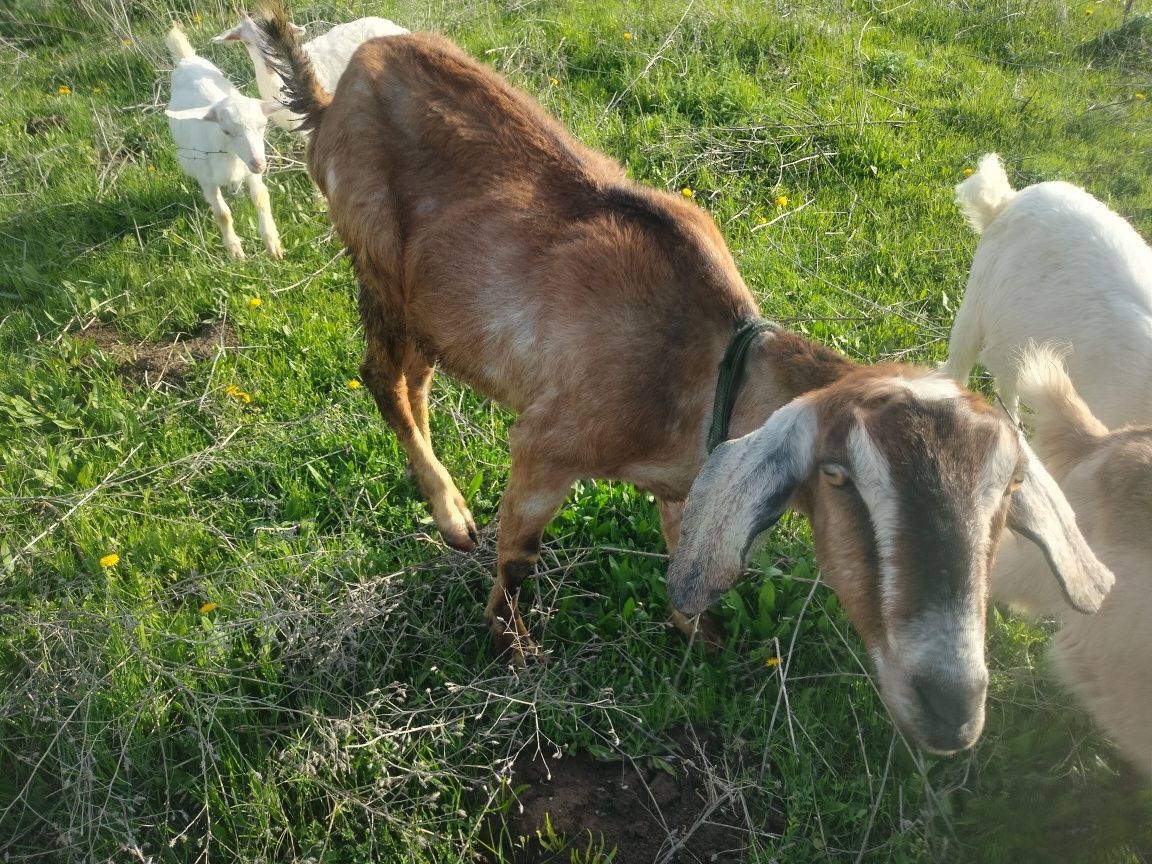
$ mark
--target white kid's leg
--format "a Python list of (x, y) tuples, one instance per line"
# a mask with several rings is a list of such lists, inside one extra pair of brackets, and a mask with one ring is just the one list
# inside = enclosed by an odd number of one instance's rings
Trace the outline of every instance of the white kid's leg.
[(221, 232), (225, 247), (230, 256), (234, 258), (243, 258), (244, 254), (239, 238), (234, 232), (232, 215), (220, 188), (203, 182), (201, 186), (207, 202), (211, 207)]
[(269, 255), (275, 259), (281, 259), (283, 255), (278, 232), (273, 219), (268, 191), (260, 175), (248, 174), (247, 181), (252, 199), (257, 211), (259, 232), (264, 241)]

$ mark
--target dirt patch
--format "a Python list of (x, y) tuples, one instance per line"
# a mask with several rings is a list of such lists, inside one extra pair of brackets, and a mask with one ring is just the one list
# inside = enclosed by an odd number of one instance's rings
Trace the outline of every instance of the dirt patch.
[(51, 114), (32, 116), (27, 120), (25, 130), (27, 135), (33, 136), (56, 129), (68, 129), (69, 125), (67, 117), (61, 114), (51, 113)]
[(177, 389), (183, 385), (185, 376), (194, 362), (214, 356), (218, 351), (233, 351), (237, 346), (236, 334), (228, 324), (221, 322), (204, 323), (191, 333), (178, 333), (169, 339), (154, 343), (125, 341), (112, 324), (97, 322), (71, 334), (71, 338), (78, 341), (88, 341), (114, 361), (118, 375), (149, 387)]
[(487, 860), (521, 864), (566, 864), (573, 862), (610, 860), (617, 864), (733, 864), (744, 861), (747, 829), (716, 783), (712, 783), (693, 758), (674, 758), (637, 762), (604, 762), (585, 755), (545, 761), (538, 754), (519, 758), (514, 767), (512, 788), (518, 790), (508, 812), (492, 818), (492, 837), (502, 837), (503, 857)]

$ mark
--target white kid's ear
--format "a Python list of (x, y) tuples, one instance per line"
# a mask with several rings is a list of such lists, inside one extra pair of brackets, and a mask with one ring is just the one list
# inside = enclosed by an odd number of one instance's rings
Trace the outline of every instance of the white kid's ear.
[(802, 397), (777, 410), (759, 430), (717, 446), (692, 485), (683, 515), (680, 537), (667, 574), (669, 598), (675, 608), (689, 615), (704, 611), (743, 574), (747, 553), (755, 537), (770, 528), (780, 518), (795, 488), (812, 469), (816, 429), (814, 404)]
[(1028, 459), (1027, 472), (1021, 486), (1012, 496), (1007, 526), (1016, 533), (1032, 541), (1041, 549), (1069, 604), (1078, 611), (1088, 614), (1097, 611), (1113, 584), (1114, 576), (1095, 556), (1084, 539), (1075, 521), (1075, 516), (1062, 491), (1028, 446), (1021, 440)]
[(217, 119), (216, 108), (216, 104), (191, 108), (174, 110), (170, 109), (165, 111), (166, 116), (172, 119), (179, 120), (196, 120), (213, 121)]
[(262, 112), (265, 117), (269, 117), (279, 111), (284, 110), (286, 106), (278, 100), (262, 100), (260, 104)]
[(305, 27), (298, 25), (294, 23), (289, 23), (293, 33), (298, 36), (304, 35), (306, 31)]

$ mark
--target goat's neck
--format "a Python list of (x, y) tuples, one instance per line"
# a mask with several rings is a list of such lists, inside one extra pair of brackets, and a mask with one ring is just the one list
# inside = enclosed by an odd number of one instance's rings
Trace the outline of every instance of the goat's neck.
[(731, 418), (729, 436), (733, 438), (745, 435), (757, 429), (778, 409), (800, 395), (829, 385), (854, 369), (857, 364), (823, 345), (786, 331), (763, 333), (750, 347)]
[(252, 59), (257, 87), (262, 99), (267, 100), (274, 100), (282, 98), (283, 81), (280, 75), (271, 67), (258, 48), (245, 41), (244, 45)]

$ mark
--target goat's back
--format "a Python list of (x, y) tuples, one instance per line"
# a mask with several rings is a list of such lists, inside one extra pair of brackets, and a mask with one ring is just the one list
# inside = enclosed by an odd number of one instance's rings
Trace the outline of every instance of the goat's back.
[(213, 104), (229, 95), (235, 88), (217, 67), (209, 61), (199, 56), (193, 56), (179, 60), (171, 73), (171, 91), (168, 108), (176, 110)]
[(359, 46), (371, 39), (407, 34), (408, 30), (388, 19), (377, 17), (367, 17), (338, 25), (305, 43), (303, 47), (312, 61), (321, 85), (330, 92), (334, 91), (341, 76)]
[(1078, 392), (1096, 415), (1110, 428), (1128, 422), (1152, 423), (1152, 250), (1125, 220), (1083, 190), (1064, 182), (1046, 182), (1020, 190), (987, 227), (975, 253), (964, 301), (980, 317), (983, 342), (980, 360), (1000, 381), (1011, 380), (1018, 350), (1029, 340), (1058, 343), (1072, 348), (1065, 361)]
[[(683, 409), (681, 387), (709, 388), (716, 370), (698, 359), (721, 352), (736, 319), (756, 315), (756, 304), (743, 283), (714, 223), (697, 205), (628, 181), (620, 165), (580, 143), (528, 96), (439, 36), (415, 34), (369, 41), (356, 53), (311, 139), (308, 168), (329, 200), (332, 219), (355, 261), (362, 285), (361, 306), (368, 326), (397, 327), (449, 373), (521, 412), (547, 398), (569, 411), (586, 411), (593, 417), (616, 411), (616, 422), (601, 425), (620, 429), (619, 414), (639, 405), (650, 415), (635, 422), (668, 426)], [(654, 446), (638, 439), (637, 450)]]

